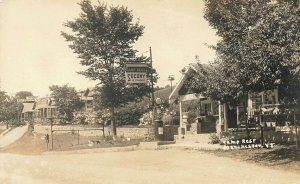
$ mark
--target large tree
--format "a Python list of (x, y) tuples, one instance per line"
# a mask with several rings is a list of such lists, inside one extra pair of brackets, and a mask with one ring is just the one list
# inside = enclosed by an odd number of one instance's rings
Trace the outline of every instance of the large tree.
[(211, 26), (216, 30), (216, 34), (221, 38), (216, 45), (210, 47), (216, 51), (217, 56), (216, 60), (211, 63), (211, 69), (201, 71), (198, 76), (190, 80), (189, 87), (196, 91), (221, 102), (225, 104), (226, 110), (228, 104), (235, 105), (243, 97), (247, 97), (247, 93), (254, 93), (272, 89), (279, 88), (282, 95), (281, 99), (283, 103), (299, 102), (300, 98), (300, 75), (299, 71), (300, 63), (300, 46), (299, 29), (300, 31), (299, 16), (300, 11), (298, 0), (233, 0), (205, 0), (205, 17)]
[(212, 81), (207, 85), (214, 85), (212, 91), (225, 94), (227, 98), (223, 95), (223, 100), (228, 101), (237, 100), (241, 94), (245, 94), (249, 92), (258, 92), (279, 87), (285, 92), (285, 98), (291, 101), (299, 100), (299, 75), (300, 53), (299, 32), (300, 28), (299, 19), (300, 10), (298, 1), (270, 0), (241, 0), (237, 1), (225, 0), (205, 0), (205, 17), (211, 26), (216, 30), (216, 34), (222, 39), (213, 47), (216, 51), (218, 58), (214, 63), (217, 67), (210, 78)]
[(72, 35), (65, 32), (61, 33), (70, 44), (70, 47), (78, 56), (81, 59), (80, 64), (87, 66), (86, 70), (79, 73), (93, 80), (97, 80), (99, 83), (97, 86), (96, 91), (98, 91), (98, 103), (101, 107), (110, 109), (111, 119), (111, 126), (113, 134), (115, 136), (114, 119), (115, 108), (119, 107), (129, 102), (142, 98), (144, 95), (149, 93), (150, 88), (147, 84), (142, 84), (131, 86), (126, 85), (125, 78), (125, 66), (127, 62), (147, 62), (147, 58), (143, 57), (135, 57), (136, 50), (133, 49), (132, 44), (136, 42), (143, 33), (144, 27), (137, 22), (134, 21), (132, 13), (125, 6), (112, 6), (108, 7), (104, 4), (100, 3), (94, 7), (89, 0), (85, 0), (78, 4), (81, 6), (82, 12), (79, 17), (72, 21), (68, 21), (64, 25), (72, 30)]
[(61, 118), (67, 121), (72, 121), (74, 117), (74, 113), (76, 110), (80, 110), (84, 105), (82, 101), (80, 99), (77, 92), (74, 87), (70, 87), (67, 85), (60, 86), (56, 85), (52, 85), (54, 86), (50, 86), (49, 88), (51, 92), (51, 98), (53, 98), (55, 106), (57, 106), (59, 115)]

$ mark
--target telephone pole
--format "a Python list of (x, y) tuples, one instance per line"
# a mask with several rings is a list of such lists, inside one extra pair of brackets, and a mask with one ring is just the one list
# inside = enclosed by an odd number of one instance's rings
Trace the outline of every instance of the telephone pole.
[(154, 84), (153, 73), (153, 69), (152, 52), (151, 47), (149, 48), (150, 50), (150, 60), (151, 76), (151, 92), (152, 100), (151, 98), (152, 112), (152, 122), (154, 126), (155, 121), (154, 123), (155, 119), (155, 106), (154, 91)]
[(155, 106), (154, 91), (154, 83), (153, 74), (152, 53), (151, 46), (150, 48), (150, 59), (151, 75), (151, 83), (152, 99), (152, 124), (154, 132), (154, 139), (155, 141), (158, 140), (158, 134), (157, 129), (158, 131), (157, 125), (155, 119), (156, 110)]
[[(154, 97), (154, 86), (153, 71), (153, 66), (152, 61), (153, 63), (152, 58), (152, 51), (150, 46), (150, 61), (151, 75), (151, 84), (152, 98), (152, 108), (154, 109), (155, 104)], [(154, 113), (153, 116), (154, 118)]]
[(172, 81), (175, 80), (174, 75), (170, 75), (169, 74), (168, 79), (171, 83), (171, 93), (172, 91)]

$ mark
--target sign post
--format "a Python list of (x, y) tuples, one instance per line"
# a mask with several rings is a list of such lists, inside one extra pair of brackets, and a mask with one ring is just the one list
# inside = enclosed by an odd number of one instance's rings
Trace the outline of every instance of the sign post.
[(125, 72), (126, 84), (147, 84), (149, 80), (148, 77), (149, 73), (150, 75), (150, 83), (152, 98), (151, 97), (152, 107), (152, 124), (155, 131), (155, 111), (154, 92), (154, 82), (153, 75), (152, 56), (152, 52), (151, 47), (149, 48), (150, 54), (150, 63), (136, 63), (138, 62), (132, 63), (126, 63), (126, 68)]

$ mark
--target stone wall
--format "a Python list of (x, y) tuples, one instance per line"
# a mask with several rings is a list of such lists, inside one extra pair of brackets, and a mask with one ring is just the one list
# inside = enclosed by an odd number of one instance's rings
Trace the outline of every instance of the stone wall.
[[(91, 127), (78, 125), (53, 125), (54, 134), (65, 133), (70, 133), (72, 132), (77, 133), (78, 129), (81, 136), (102, 136), (103, 134), (102, 130), (91, 130), (96, 128), (95, 127)], [(118, 127), (117, 126), (116, 131), (118, 137), (122, 137), (136, 139), (144, 139), (147, 134), (151, 133), (151, 131), (152, 127)], [(173, 141), (174, 139), (174, 135), (178, 135), (178, 127), (180, 126), (174, 125), (168, 125), (163, 127), (163, 135), (162, 137), (164, 141)], [(44, 134), (51, 134), (49, 125), (35, 125), (34, 128), (34, 132)], [(105, 135), (105, 136), (110, 135), (111, 135), (111, 132), (110, 127), (105, 127), (104, 131)]]
[[(73, 132), (77, 133), (78, 129), (79, 130), (79, 134), (83, 136), (100, 136), (104, 135), (102, 130), (96, 130), (94, 129), (99, 129), (103, 127), (93, 127), (78, 125), (53, 125), (52, 129), (53, 129), (55, 134), (64, 133), (69, 133), (73, 131)], [(144, 138), (145, 134), (149, 134), (149, 128), (129, 128), (117, 127), (116, 130), (117, 136), (121, 136), (131, 138)], [(44, 134), (51, 134), (51, 129), (49, 125), (35, 125), (34, 128), (34, 132)], [(110, 127), (104, 127), (104, 132), (105, 136), (112, 135)], [(57, 131), (54, 130), (59, 130)]]
[(116, 128), (117, 136), (120, 136), (128, 138), (144, 138), (145, 136), (146, 135), (150, 133), (150, 127), (140, 127), (142, 128), (138, 127), (135, 128), (131, 127), (118, 127)]

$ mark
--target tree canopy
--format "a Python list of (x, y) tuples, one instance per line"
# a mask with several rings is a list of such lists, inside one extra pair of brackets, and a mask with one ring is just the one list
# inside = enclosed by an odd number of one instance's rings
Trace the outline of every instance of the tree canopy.
[(25, 99), (30, 96), (33, 96), (33, 93), (29, 91), (20, 91), (16, 93), (15, 96), (17, 99)]
[(69, 121), (73, 120), (74, 116), (74, 112), (82, 108), (84, 104), (81, 101), (74, 87), (70, 87), (67, 85), (60, 86), (56, 85), (52, 85), (54, 86), (50, 86), (49, 88), (51, 92), (51, 98), (53, 98), (54, 102), (58, 109), (59, 114), (58, 115), (62, 118), (67, 121)]
[(22, 106), (22, 105), (15, 97), (11, 97), (4, 92), (5, 91), (0, 91), (0, 121), (6, 121), (7, 123), (11, 122), (18, 121), (21, 114)]
[(208, 90), (208, 95), (219, 100), (226, 102), (236, 100), (243, 94), (250, 92), (258, 92), (279, 87), (285, 92), (285, 97), (291, 100), (299, 99), (300, 79), (299, 67), (300, 61), (299, 29), (300, 31), (299, 16), (300, 10), (298, 1), (270, 0), (241, 0), (237, 1), (225, 0), (205, 0), (205, 17), (221, 39), (216, 45), (211, 47), (217, 52), (217, 58), (213, 63), (215, 67), (211, 74), (207, 76), (207, 83), (203, 84)]
[[(148, 84), (142, 84), (131, 86), (126, 85), (125, 78), (125, 65), (129, 62), (135, 62), (144, 63), (148, 61), (148, 58), (144, 57), (136, 57), (137, 50), (134, 50), (132, 46), (138, 39), (143, 34), (144, 26), (140, 25), (138, 21), (134, 21), (133, 16), (130, 10), (123, 6), (113, 6), (107, 7), (107, 5), (100, 3), (97, 5), (93, 6), (89, 0), (84, 0), (79, 3), (82, 11), (78, 18), (72, 21), (67, 21), (64, 25), (72, 30), (71, 34), (64, 32), (62, 32), (63, 37), (70, 43), (70, 47), (78, 56), (81, 59), (80, 64), (86, 66), (87, 69), (79, 73), (93, 80), (97, 80), (99, 82), (96, 89), (98, 92), (97, 98), (98, 106), (111, 109), (111, 114), (113, 118), (114, 109), (132, 101), (140, 99), (146, 94), (148, 94), (151, 89)], [(112, 122), (113, 134), (114, 132), (114, 122), (112, 118)]]

